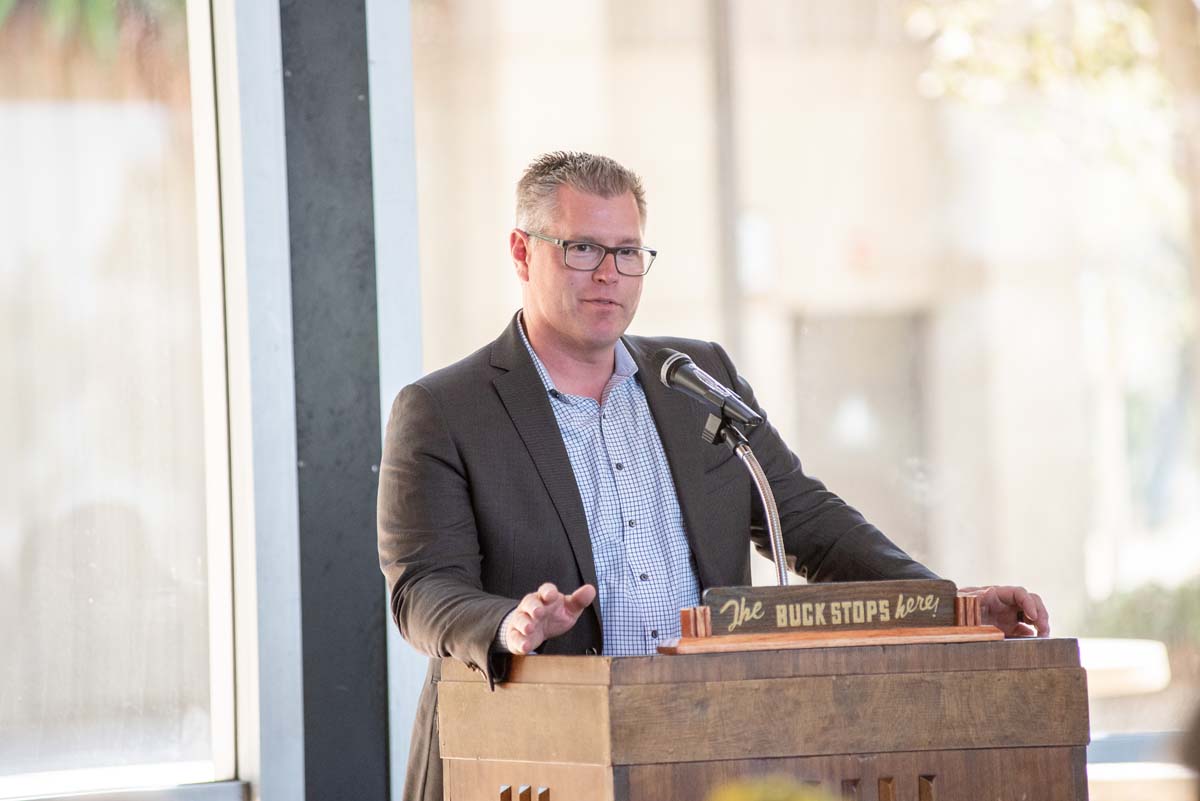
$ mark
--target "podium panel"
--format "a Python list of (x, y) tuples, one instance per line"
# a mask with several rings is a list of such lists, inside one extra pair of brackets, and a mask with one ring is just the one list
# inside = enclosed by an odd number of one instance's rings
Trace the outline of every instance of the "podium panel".
[(1085, 747), (1088, 741), (1086, 682), (1074, 640), (1011, 640), (996, 642), (867, 646), (788, 651), (620, 658), (542, 656), (515, 658), (510, 679), (491, 693), (480, 676), (457, 662), (444, 661), (439, 689), (439, 720), (446, 800), (475, 801), (524, 798), (565, 801), (701, 801), (720, 785), (749, 776), (780, 773), (821, 787), (832, 796), (870, 801), (1037, 798), (1041, 801), (1086, 800)]

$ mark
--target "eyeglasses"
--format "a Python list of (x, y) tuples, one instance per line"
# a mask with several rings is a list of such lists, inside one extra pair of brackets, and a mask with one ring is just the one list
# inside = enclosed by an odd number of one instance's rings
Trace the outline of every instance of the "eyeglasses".
[(581, 271), (595, 271), (609, 254), (614, 255), (614, 262), (618, 273), (628, 276), (643, 276), (648, 272), (657, 254), (656, 250), (644, 247), (628, 246), (607, 247), (593, 242), (561, 239), (550, 237), (534, 232), (522, 231), (528, 236), (559, 246), (563, 251), (564, 265), (571, 269)]

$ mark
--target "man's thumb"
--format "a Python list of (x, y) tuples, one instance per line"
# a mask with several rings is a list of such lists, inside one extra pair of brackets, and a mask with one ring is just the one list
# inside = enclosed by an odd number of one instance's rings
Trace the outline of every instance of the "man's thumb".
[(596, 594), (596, 590), (594, 586), (587, 584), (579, 588), (565, 599), (568, 611), (573, 615), (578, 615), (594, 601)]

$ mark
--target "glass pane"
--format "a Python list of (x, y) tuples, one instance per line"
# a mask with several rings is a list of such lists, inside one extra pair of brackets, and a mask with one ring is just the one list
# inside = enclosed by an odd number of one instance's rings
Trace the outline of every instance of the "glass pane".
[[(519, 285), (504, 269), (482, 270), (478, 256), (490, 252), (503, 264), (516, 178), (536, 154), (576, 148), (608, 154), (643, 174), (648, 194), (647, 242), (662, 254), (647, 278), (633, 332), (721, 338), (806, 466), (939, 573), (960, 583), (1024, 583), (1047, 598), (1056, 635), (1150, 641), (1084, 648), (1092, 671), (1094, 736), (1179, 730), (1200, 695), (1200, 513), (1200, 126), (1196, 125), (1197, 8), (1190, 0), (1156, 2), (1154, 19), (1134, 0), (1020, 3), (763, 0), (751, 3), (530, 2), (514, 17), (510, 1), (427, 0), (412, 7), (421, 236), (426, 368), (442, 367), (494, 338), (520, 303)], [(732, 80), (725, 96), (714, 73), (723, 53), (712, 10), (725, 7)], [(1144, 739), (1113, 741), (1112, 759), (1175, 758)], [(525, 19), (554, 19), (553, 36), (531, 44)], [(624, 121), (630, 108), (650, 111), (636, 126)], [(737, 239), (736, 259), (724, 254), (729, 227)], [(718, 201), (733, 196), (734, 220)]]
[[(707, 0), (679, 0), (669, 3), (587, 1), (566, 3), (538, 0), (524, 4), (516, 17), (508, 0), (426, 0), (412, 4), (416, 150), (420, 213), (422, 302), (432, 313), (421, 315), (426, 368), (442, 367), (496, 337), (520, 303), (520, 287), (508, 268), (506, 241), (513, 218), (513, 191), (521, 171), (537, 154), (562, 149), (580, 149), (610, 155), (641, 173), (650, 195), (645, 245), (660, 251), (647, 277), (633, 332), (716, 336), (709, 322), (717, 316), (721, 297), (717, 274), (719, 248), (713, 218), (715, 144), (713, 140)], [(553, 19), (553, 34), (528, 47), (528, 19)], [(480, 262), (495, 258), (498, 269), (480, 269)]]
[(7, 647), (0, 675), (0, 796), (224, 778), (223, 753), (232, 747), (228, 693), (232, 675), (223, 659), (214, 675), (212, 639), (230, 637), (228, 620), (211, 618), (211, 592), (227, 586), (227, 563), (209, 560), (212, 542), (228, 541), (227, 487), (212, 479), (226, 471), (220, 384), (210, 356), (222, 350), (219, 300), (208, 287), (220, 281), (219, 264), (200, 263), (197, 224), (198, 181), (188, 44), (189, 16), (184, 0), (17, 2), (0, 4), (0, 385), (0, 641)]
[[(1119, 639), (1084, 642), (1081, 651), (1090, 673), (1093, 762), (1173, 761), (1172, 738), (1146, 735), (1183, 729), (1200, 695), (1200, 437), (1200, 340), (1197, 336), (1200, 137), (1179, 110), (1195, 103), (1195, 82), (1179, 83), (1159, 69), (1195, 49), (1196, 8), (1190, 0), (1157, 4), (1165, 15), (1151, 19), (1136, 2), (1059, 2), (990, 5), (959, 1), (836, 4), (776, 0), (733, 7), (741, 228), (748, 236), (741, 263), (761, 330), (788, 332), (772, 339), (783, 388), (775, 423), (793, 435), (808, 466), (936, 570), (959, 583), (1024, 583), (1046, 597), (1056, 636)], [(1160, 36), (1171, 19), (1182, 20), (1170, 37)]]

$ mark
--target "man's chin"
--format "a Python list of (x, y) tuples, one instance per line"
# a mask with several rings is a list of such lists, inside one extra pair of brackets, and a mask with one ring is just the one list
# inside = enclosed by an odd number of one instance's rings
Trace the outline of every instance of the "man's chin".
[(625, 331), (627, 324), (623, 325), (614, 325), (610, 327), (604, 327), (594, 328), (584, 333), (580, 340), (588, 350), (601, 351), (613, 348)]

